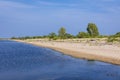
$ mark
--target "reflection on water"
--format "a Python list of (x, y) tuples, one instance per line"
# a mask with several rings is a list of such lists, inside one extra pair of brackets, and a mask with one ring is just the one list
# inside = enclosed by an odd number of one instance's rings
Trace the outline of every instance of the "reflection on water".
[(110, 64), (96, 61), (89, 61), (80, 59), (76, 59), (69, 56), (63, 55), (59, 52), (57, 52), (47, 48), (43, 48), (35, 46), (28, 44), (20, 43), (12, 41), (7, 41), (4, 40), (0, 41), (0, 80), (120, 80), (120, 66)]

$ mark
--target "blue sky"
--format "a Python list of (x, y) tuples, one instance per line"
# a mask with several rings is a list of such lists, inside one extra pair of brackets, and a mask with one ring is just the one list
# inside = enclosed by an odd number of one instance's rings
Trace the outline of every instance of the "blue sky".
[(75, 35), (79, 32), (82, 31), (86, 31), (87, 24), (91, 22), (96, 24), (98, 27), (101, 34), (109, 35), (110, 34), (115, 34), (116, 32), (120, 32), (120, 0), (0, 0), (0, 37), (4, 37), (21, 36), (27, 36), (44, 35), (48, 34), (51, 32), (55, 32), (57, 33), (59, 28), (63, 26), (67, 29), (67, 32)]

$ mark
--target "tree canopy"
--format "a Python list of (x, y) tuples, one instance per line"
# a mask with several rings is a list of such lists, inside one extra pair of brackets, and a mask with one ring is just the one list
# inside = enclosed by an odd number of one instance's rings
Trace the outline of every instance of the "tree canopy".
[(49, 33), (48, 37), (49, 35), (49, 39), (56, 39), (57, 36), (56, 33), (52, 32), (50, 33)]
[[(98, 37), (100, 38), (107, 37), (109, 36), (104, 36), (102, 34), (100, 37), (98, 27), (97, 28), (96, 24), (92, 23), (88, 23), (87, 30), (87, 32), (80, 32), (75, 36), (71, 34), (67, 33), (65, 27), (61, 27), (58, 31), (58, 34), (57, 34), (53, 32), (49, 33), (48, 35), (36, 36), (32, 36), (18, 37), (12, 37), (12, 39), (32, 39), (45, 38), (49, 38), (50, 40), (63, 39), (79, 38), (85, 38)], [(118, 37), (119, 39), (120, 35), (120, 32), (119, 32), (114, 35), (110, 36), (111, 37), (116, 37), (114, 38)]]
[(120, 37), (120, 32), (118, 32), (114, 35), (117, 37)]
[(85, 32), (79, 32), (77, 35), (78, 38), (88, 38), (89, 36), (89, 34)]
[(58, 32), (58, 36), (62, 39), (65, 39), (66, 37), (66, 29), (63, 27), (61, 27)]
[(97, 27), (96, 24), (92, 23), (88, 23), (88, 25), (87, 30), (90, 36), (93, 37), (99, 36), (99, 32)]

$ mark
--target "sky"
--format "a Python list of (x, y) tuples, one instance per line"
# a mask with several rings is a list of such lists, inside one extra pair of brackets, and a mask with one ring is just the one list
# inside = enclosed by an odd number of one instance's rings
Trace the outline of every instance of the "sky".
[(67, 32), (68, 33), (76, 35), (77, 33), (82, 31), (86, 32), (86, 30), (88, 23), (95, 23), (97, 26), (99, 30), (100, 34), (105, 35), (109, 35), (114, 34), (118, 32), (120, 32), (120, 0), (0, 0), (0, 37), (4, 37), (4, 38), (16, 36), (16, 37), (21, 36), (33, 36), (46, 35), (50, 33), (50, 32), (54, 32), (57, 33), (60, 27), (65, 27)]

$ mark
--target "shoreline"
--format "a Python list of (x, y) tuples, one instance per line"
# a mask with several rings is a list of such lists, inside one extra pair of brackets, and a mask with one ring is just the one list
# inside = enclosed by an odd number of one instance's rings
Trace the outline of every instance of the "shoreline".
[[(88, 46), (81, 45), (77, 43), (70, 43), (62, 42), (46, 41), (36, 41), (32, 40), (34, 41), (30, 41), (24, 40), (26, 41), (20, 40), (16, 40), (14, 41), (21, 42), (22, 42), (30, 44), (37, 46), (48, 48), (52, 49), (56, 51), (58, 51), (66, 55), (73, 56), (71, 57), (83, 59), (95, 61), (94, 60), (105, 62), (114, 64), (119, 65), (120, 65), (120, 51), (118, 46), (118, 49), (114, 48), (114, 46), (110, 45), (112, 46), (106, 46), (108, 47), (112, 47), (110, 48), (105, 48), (103, 45), (102, 47), (98, 46), (90, 46), (86, 45)], [(92, 47), (94, 48), (91, 48)], [(112, 49), (113, 48), (115, 49)]]

